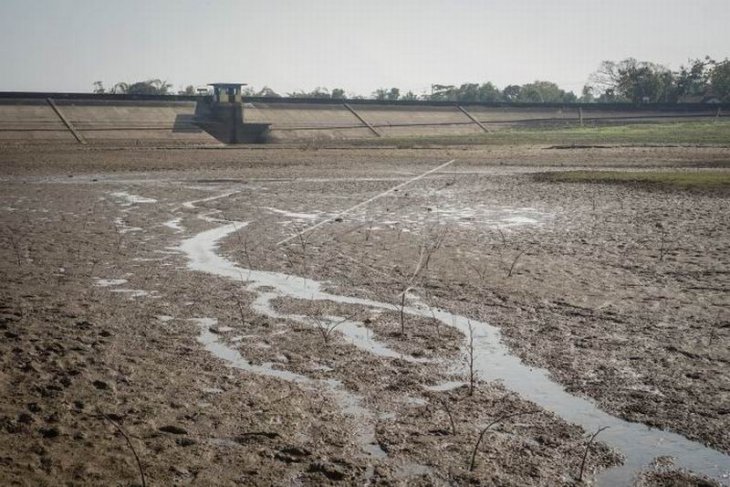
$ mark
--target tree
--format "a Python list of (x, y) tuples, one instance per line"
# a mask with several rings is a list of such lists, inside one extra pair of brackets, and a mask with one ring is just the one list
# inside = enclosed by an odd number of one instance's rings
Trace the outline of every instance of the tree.
[(591, 75), (592, 84), (607, 96), (610, 89), (617, 101), (630, 101), (635, 103), (654, 102), (667, 102), (676, 101), (676, 92), (674, 74), (664, 66), (648, 62), (640, 62), (633, 58), (628, 58), (619, 62), (603, 61), (598, 70)]
[(555, 83), (547, 81), (537, 81), (523, 85), (517, 94), (516, 101), (534, 103), (570, 103), (575, 102), (577, 98), (574, 93), (564, 91)]
[(331, 98), (334, 99), (346, 99), (346, 97), (345, 90), (341, 88), (333, 88), (331, 92)]
[(288, 96), (294, 98), (316, 98), (320, 99), (331, 98), (331, 95), (329, 91), (326, 87), (318, 87), (313, 90), (309, 92), (300, 91), (298, 92), (289, 93)]
[(400, 97), (400, 91), (398, 88), (394, 87), (389, 90), (388, 90), (386, 95), (386, 99), (392, 101), (398, 100)]
[(725, 60), (715, 65), (709, 77), (710, 81), (710, 85), (715, 95), (725, 102), (730, 102), (730, 60), (726, 59)]
[(110, 92), (113, 94), (122, 94), (127, 93), (128, 87), (129, 89), (129, 84), (125, 82), (118, 82), (111, 88)]
[(281, 97), (281, 95), (280, 95), (271, 88), (267, 86), (264, 86), (264, 87), (253, 95), (251, 96), (266, 97)]
[(431, 84), (431, 94), (428, 98), (435, 101), (454, 101), (456, 97), (457, 88), (453, 85)]
[(579, 102), (584, 103), (591, 103), (595, 101), (595, 98), (593, 92), (593, 87), (589, 85), (584, 85), (582, 89), (582, 92), (581, 96), (578, 100)]
[(502, 94), (504, 98), (508, 101), (517, 101), (518, 97), (520, 96), (521, 88), (519, 85), (508, 85), (503, 89)]
[(418, 99), (418, 96), (414, 93), (412, 91), (408, 91), (407, 93), (403, 95), (401, 99), (403, 100), (410, 101), (414, 101)]
[(491, 82), (486, 82), (481, 85), (478, 90), (478, 101), (485, 102), (498, 102), (503, 100), (502, 94), (498, 88)]
[(192, 85), (187, 85), (184, 90), (180, 90), (179, 93), (181, 95), (191, 96), (196, 94), (196, 90), (194, 86)]
[(151, 79), (151, 80), (135, 82), (127, 88), (127, 94), (154, 95), (164, 95), (169, 94), (169, 90), (172, 86), (171, 84), (159, 79)]
[(470, 102), (479, 100), (479, 84), (475, 83), (464, 83), (459, 88), (454, 90), (454, 97), (456, 101), (466, 101)]
[(92, 93), (99, 94), (104, 94), (106, 91), (103, 85), (103, 81), (95, 81), (93, 84), (94, 88)]
[(111, 90), (111, 93), (150, 95), (167, 95), (172, 87), (172, 84), (158, 79), (151, 79), (153, 80), (140, 81), (130, 84), (123, 82), (116, 83)]
[(690, 60), (690, 66), (681, 66), (679, 71), (674, 75), (675, 79), (675, 89), (673, 94), (673, 101), (677, 101), (684, 96), (697, 96), (707, 94), (712, 68), (717, 64), (708, 56), (703, 59)]

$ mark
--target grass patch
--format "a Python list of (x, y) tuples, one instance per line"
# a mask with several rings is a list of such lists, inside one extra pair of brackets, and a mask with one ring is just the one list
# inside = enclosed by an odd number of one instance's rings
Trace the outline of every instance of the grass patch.
[(575, 126), (533, 128), (516, 128), (497, 130), (491, 133), (468, 135), (449, 135), (367, 139), (352, 141), (353, 145), (364, 146), (377, 146), (388, 145), (406, 148), (410, 147), (436, 145), (440, 146), (457, 145), (568, 145), (645, 144), (663, 145), (686, 144), (730, 145), (730, 121), (719, 120), (711, 122), (640, 123), (626, 125), (594, 126), (579, 127)]
[(668, 188), (705, 189), (730, 189), (730, 171), (597, 171), (578, 170), (574, 171), (565, 171), (542, 173), (536, 175), (537, 180), (552, 182), (585, 183), (614, 184), (636, 184)]

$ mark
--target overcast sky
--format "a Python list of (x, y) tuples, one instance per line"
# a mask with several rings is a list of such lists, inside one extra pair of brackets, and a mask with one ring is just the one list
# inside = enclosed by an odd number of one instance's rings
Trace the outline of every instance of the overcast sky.
[(491, 81), (501, 88), (510, 83), (522, 84), (538, 79), (556, 81), (561, 87), (578, 92), (602, 60), (619, 60), (629, 56), (654, 61), (675, 68), (693, 58), (708, 55), (718, 58), (730, 57), (730, 0), (241, 0), (0, 0), (0, 91), (91, 91), (93, 81), (102, 80), (108, 87), (116, 82), (159, 78), (168, 80), (177, 89), (189, 84), (200, 85), (215, 81), (246, 82), (258, 88), (268, 85), (281, 94), (320, 86), (344, 88), (348, 92), (366, 95), (380, 87), (395, 86), (420, 93), (427, 91), (432, 83), (451, 84)]

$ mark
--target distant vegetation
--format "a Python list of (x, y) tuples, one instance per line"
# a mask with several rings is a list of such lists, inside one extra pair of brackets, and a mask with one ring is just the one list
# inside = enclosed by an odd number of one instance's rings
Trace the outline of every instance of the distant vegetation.
[[(107, 92), (113, 94), (129, 94), (152, 95), (162, 95), (175, 94), (170, 92), (172, 85), (166, 81), (158, 79), (151, 80), (134, 82), (135, 83), (118, 82)], [(107, 93), (102, 81), (96, 81), (94, 84), (94, 93), (100, 94)], [(194, 88), (192, 86), (188, 88)]]
[(656, 187), (670, 187), (703, 189), (720, 188), (730, 188), (730, 172), (724, 171), (596, 171), (578, 170), (580, 171), (562, 171), (539, 174), (535, 176), (540, 180), (554, 182), (621, 184), (639, 184)]
[(730, 145), (730, 122), (722, 120), (710, 122), (651, 123), (603, 126), (527, 128), (517, 128), (500, 130), (490, 133), (466, 135), (441, 135), (417, 137), (385, 137), (349, 141), (350, 144), (364, 146), (380, 146), (385, 145), (402, 147), (427, 146), (490, 145), (538, 145), (542, 146), (557, 145), (644, 145), (709, 144), (726, 146)]
[[(584, 86), (580, 95), (561, 89), (555, 82), (538, 80), (524, 85), (511, 84), (501, 89), (490, 82), (478, 83), (465, 83), (460, 85), (432, 84), (430, 93), (415, 94), (411, 91), (405, 92), (396, 87), (378, 89), (370, 95), (370, 99), (394, 101), (399, 100), (447, 101), (462, 102), (587, 103), (607, 103), (626, 102), (633, 103), (730, 102), (730, 60), (718, 61), (707, 57), (690, 61), (675, 71), (656, 63), (628, 58), (621, 61), (603, 61), (596, 72), (590, 75), (588, 84)], [(170, 83), (157, 79), (131, 83), (119, 82), (107, 91), (100, 80), (94, 83), (94, 93), (113, 93), (162, 95), (175, 94)], [(365, 97), (337, 88), (318, 87), (311, 91), (288, 92), (287, 97), (325, 99), (361, 99)], [(249, 86), (244, 89), (244, 96), (275, 97), (283, 96), (266, 86), (259, 90)], [(195, 95), (198, 90), (190, 85), (176, 93), (183, 95)]]

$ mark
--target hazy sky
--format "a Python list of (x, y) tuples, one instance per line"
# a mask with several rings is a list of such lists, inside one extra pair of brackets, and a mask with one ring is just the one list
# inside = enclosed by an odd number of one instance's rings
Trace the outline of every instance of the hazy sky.
[(433, 83), (456, 84), (491, 80), (500, 87), (545, 79), (577, 92), (603, 59), (619, 60), (629, 56), (677, 67), (691, 58), (709, 55), (718, 58), (730, 57), (730, 0), (237, 0), (0, 0), (0, 91), (91, 91), (93, 81), (103, 80), (107, 87), (117, 82), (157, 78), (169, 80), (176, 89), (188, 84), (201, 85), (215, 81), (242, 81), (259, 88), (266, 84), (281, 93), (324, 86), (365, 95), (380, 87), (396, 86), (422, 93)]

